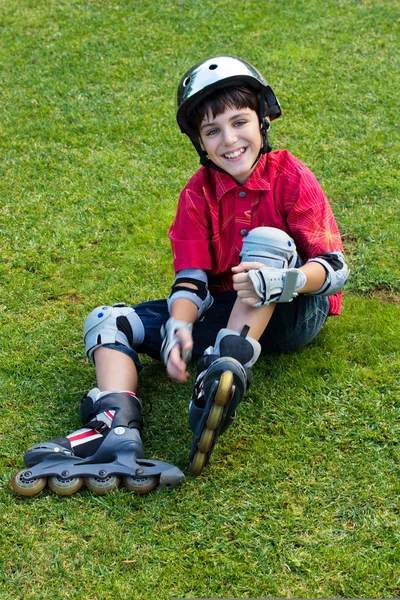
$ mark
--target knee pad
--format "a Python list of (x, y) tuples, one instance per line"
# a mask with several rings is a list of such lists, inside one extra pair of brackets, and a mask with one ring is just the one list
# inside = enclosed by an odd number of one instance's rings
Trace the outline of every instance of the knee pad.
[(143, 323), (132, 307), (128, 307), (123, 304), (116, 304), (112, 306), (102, 306), (98, 307), (91, 312), (87, 318), (84, 325), (84, 338), (87, 356), (93, 360), (93, 353), (101, 345), (118, 343), (131, 348), (139, 345), (143, 342), (145, 333)]
[(295, 267), (297, 259), (297, 254), (295, 242), (290, 236), (283, 231), (279, 229), (271, 227), (258, 227), (250, 231), (244, 239), (242, 250), (240, 254), (243, 262), (261, 262), (266, 266), (281, 269), (285, 269)]

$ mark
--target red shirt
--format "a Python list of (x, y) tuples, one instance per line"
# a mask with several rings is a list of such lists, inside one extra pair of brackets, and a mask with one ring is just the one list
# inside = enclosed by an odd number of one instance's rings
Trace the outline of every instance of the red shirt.
[[(228, 174), (219, 172), (211, 168), (201, 167), (189, 181), (181, 193), (175, 218), (169, 232), (173, 253), (175, 272), (185, 268), (199, 268), (208, 272), (211, 293), (233, 290), (231, 267), (240, 263), (240, 253), (245, 233), (256, 227), (269, 226), (283, 230), (294, 239), (298, 253), (304, 261), (326, 252), (343, 250), (340, 234), (328, 200), (312, 172), (300, 161), (284, 149), (262, 156), (253, 172), (244, 185), (240, 185)], [(341, 293), (329, 297), (330, 314), (340, 314)], [(218, 280), (217, 286), (212, 283), (216, 275)]]

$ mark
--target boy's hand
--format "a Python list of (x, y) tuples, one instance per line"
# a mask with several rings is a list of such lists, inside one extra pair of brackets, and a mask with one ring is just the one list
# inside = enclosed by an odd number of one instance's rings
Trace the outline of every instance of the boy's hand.
[(234, 288), (237, 292), (240, 299), (244, 304), (250, 305), (256, 308), (273, 303), (291, 302), (306, 285), (307, 281), (306, 274), (300, 269), (293, 268), (279, 269), (273, 267), (269, 267), (257, 262), (244, 262), (232, 269), (236, 273), (233, 277), (234, 283)]
[(187, 365), (190, 361), (193, 344), (192, 333), (192, 325), (184, 321), (171, 317), (161, 329), (161, 334), (163, 339), (161, 349), (161, 355), (167, 368), (168, 375), (172, 378), (182, 382), (186, 381), (188, 374), (186, 369)]
[(187, 369), (187, 364), (183, 358), (181, 357), (190, 354), (193, 347), (193, 341), (191, 333), (188, 329), (181, 329), (175, 334), (179, 338), (180, 342), (174, 345), (169, 355), (166, 367), (167, 367), (167, 372), (170, 377), (180, 382), (185, 382), (189, 376)]
[(248, 272), (253, 269), (259, 269), (265, 266), (263, 263), (257, 262), (243, 262), (232, 268), (233, 274), (233, 286), (242, 303), (250, 306), (256, 304), (260, 299), (256, 293)]

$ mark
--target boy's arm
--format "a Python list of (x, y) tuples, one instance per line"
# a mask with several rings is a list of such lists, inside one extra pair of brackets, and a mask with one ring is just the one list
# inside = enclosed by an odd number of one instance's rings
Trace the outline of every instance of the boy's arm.
[(258, 262), (243, 262), (232, 268), (234, 288), (242, 303), (258, 308), (263, 305), (267, 305), (274, 302), (289, 302), (298, 294), (311, 294), (328, 296), (340, 292), (347, 281), (349, 271), (341, 253), (327, 253), (311, 259), (304, 265), (297, 268), (279, 269), (265, 266)]
[(182, 382), (188, 378), (186, 367), (189, 361), (193, 342), (191, 333), (193, 323), (211, 306), (213, 299), (208, 290), (208, 278), (206, 272), (200, 269), (183, 269), (177, 273), (175, 281), (171, 289), (171, 293), (168, 299), (170, 318), (163, 329), (162, 333), (163, 337), (162, 354), (168, 373), (172, 378)]
[(314, 262), (309, 262), (304, 265), (298, 268), (306, 275), (306, 284), (302, 288), (298, 290), (298, 293), (306, 293), (311, 294), (317, 292), (323, 285), (326, 279), (326, 272), (324, 268), (320, 263)]
[[(234, 288), (243, 304), (253, 306), (261, 300), (255, 291), (253, 284), (248, 272), (253, 269), (260, 269), (264, 267), (264, 264), (255, 262), (244, 262), (232, 268), (233, 276)], [(296, 293), (313, 293), (322, 288), (326, 278), (326, 273), (324, 267), (319, 263), (315, 262), (311, 262), (297, 269), (305, 275), (306, 280), (304, 286), (298, 289)]]

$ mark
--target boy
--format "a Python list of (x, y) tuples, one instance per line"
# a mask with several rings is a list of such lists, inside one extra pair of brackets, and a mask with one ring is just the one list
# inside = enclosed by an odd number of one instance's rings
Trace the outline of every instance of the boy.
[[(343, 257), (340, 235), (328, 201), (312, 173), (287, 151), (271, 152), (267, 138), (270, 122), (282, 115), (280, 105), (270, 86), (256, 69), (244, 60), (229, 56), (219, 56), (201, 62), (186, 73), (179, 84), (177, 120), (182, 132), (189, 136), (199, 155), (202, 166), (181, 192), (176, 216), (169, 232), (176, 276), (169, 298), (129, 307), (122, 305), (99, 307), (89, 315), (84, 328), (87, 355), (95, 362), (98, 385), (82, 402), (81, 415), (85, 428), (66, 437), (34, 447), (24, 456), (27, 467), (36, 464), (55, 452), (65, 452), (96, 462), (96, 457), (117, 426), (130, 429), (135, 437), (132, 451), (139, 458), (144, 455), (139, 433), (142, 425), (140, 400), (136, 395), (141, 351), (157, 359), (161, 353), (170, 377), (183, 383), (188, 378), (187, 365), (191, 357), (199, 358), (198, 371), (189, 412), (189, 420), (194, 436), (190, 453), (191, 468), (195, 475), (200, 474), (209, 460), (218, 438), (234, 420), (237, 407), (251, 382), (251, 369), (261, 352), (284, 352), (299, 349), (315, 338), (329, 315), (340, 313), (341, 291), (347, 279), (348, 270)], [(139, 484), (147, 491), (159, 481), (138, 478)]]

